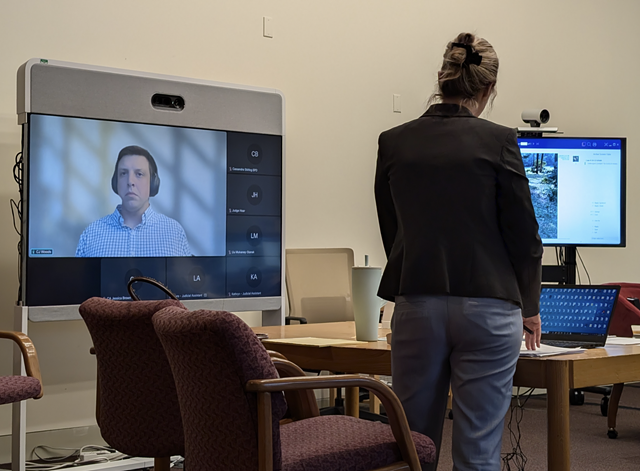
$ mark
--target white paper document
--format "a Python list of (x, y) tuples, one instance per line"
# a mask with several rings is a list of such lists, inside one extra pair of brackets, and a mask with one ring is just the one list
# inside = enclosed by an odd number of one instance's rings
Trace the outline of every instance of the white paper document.
[(520, 356), (525, 357), (540, 357), (557, 355), (581, 353), (586, 350), (583, 348), (569, 348), (557, 347), (543, 344), (535, 350), (527, 350), (524, 340), (521, 345)]
[(303, 345), (319, 347), (324, 347), (344, 345), (355, 344), (365, 344), (368, 342), (355, 340), (341, 339), (333, 339), (309, 337), (302, 337), (300, 338), (269, 339), (264, 339), (262, 343), (275, 343), (288, 344)]
[(614, 345), (640, 345), (640, 338), (619, 337), (613, 336), (608, 336), (606, 342), (605, 346)]

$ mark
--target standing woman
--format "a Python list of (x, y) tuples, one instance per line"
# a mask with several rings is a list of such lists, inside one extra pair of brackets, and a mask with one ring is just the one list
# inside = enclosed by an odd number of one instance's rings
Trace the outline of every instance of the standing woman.
[(519, 354), (524, 324), (532, 333), (524, 334), (528, 349), (539, 346), (541, 332), (539, 310), (542, 246), (515, 130), (478, 118), (495, 93), (499, 59), (488, 41), (464, 32), (446, 46), (442, 68), (438, 74), (438, 92), (433, 96), (441, 102), (433, 105), (421, 117), (380, 134), (375, 184), (375, 193), (381, 235), (388, 260), (378, 293), (382, 298), (396, 302), (392, 325), (392, 362), (393, 386), (405, 409), (411, 429), (431, 436), (439, 452), (449, 386), (453, 394), (453, 430), (452, 451), (455, 470), (499, 470), (503, 422), (510, 403), (513, 376)]

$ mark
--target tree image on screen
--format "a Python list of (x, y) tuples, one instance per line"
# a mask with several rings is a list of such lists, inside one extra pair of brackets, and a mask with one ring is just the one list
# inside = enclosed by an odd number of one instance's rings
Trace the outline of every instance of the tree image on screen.
[(558, 153), (522, 153), (523, 161), (525, 168), (526, 175), (529, 180), (529, 185), (533, 204), (536, 217), (539, 224), (539, 233), (541, 238), (546, 239), (557, 239), (558, 201)]

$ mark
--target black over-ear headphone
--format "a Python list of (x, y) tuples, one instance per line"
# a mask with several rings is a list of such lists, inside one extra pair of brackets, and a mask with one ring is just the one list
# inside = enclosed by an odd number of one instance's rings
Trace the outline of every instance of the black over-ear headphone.
[(155, 160), (147, 150), (139, 146), (132, 145), (124, 148), (119, 152), (111, 182), (112, 188), (115, 193), (118, 194), (117, 182), (118, 178), (117, 173), (119, 161), (124, 157), (131, 155), (140, 155), (145, 157), (149, 163), (150, 173), (150, 197), (156, 196), (159, 190), (160, 182), (157, 167)]

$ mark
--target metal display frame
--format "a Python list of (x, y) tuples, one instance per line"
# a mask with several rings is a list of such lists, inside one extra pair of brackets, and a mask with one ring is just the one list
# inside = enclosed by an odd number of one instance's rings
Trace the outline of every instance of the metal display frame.
[[(284, 97), (280, 90), (111, 68), (99, 66), (36, 58), (28, 61), (19, 68), (17, 75), (17, 104), (18, 124), (23, 126), (23, 137), (28, 131), (28, 114), (34, 113), (205, 129), (276, 135), (282, 136), (281, 252), (281, 287), (279, 296), (248, 298), (231, 298), (183, 301), (188, 309), (207, 309), (239, 312), (262, 311), (262, 325), (282, 325), (284, 321), (284, 235), (285, 219), (284, 214), (285, 108)], [(19, 299), (14, 311), (14, 330), (28, 334), (28, 322), (80, 320), (78, 305), (56, 306), (24, 306)], [(26, 447), (26, 400), (13, 404), (12, 415), (12, 471), (25, 471)], [(81, 466), (82, 470), (126, 470), (153, 466), (153, 459), (134, 458), (116, 462)], [(152, 106), (151, 97), (158, 93), (184, 97), (185, 106), (178, 114)], [(20, 350), (14, 346), (13, 371), (15, 375), (25, 375), (25, 369)], [(22, 257), (27, 257), (24, 239)], [(25, 286), (25, 269), (20, 283)], [(26, 157), (28, 151), (26, 143), (22, 155)], [(24, 266), (24, 259), (19, 262)]]

